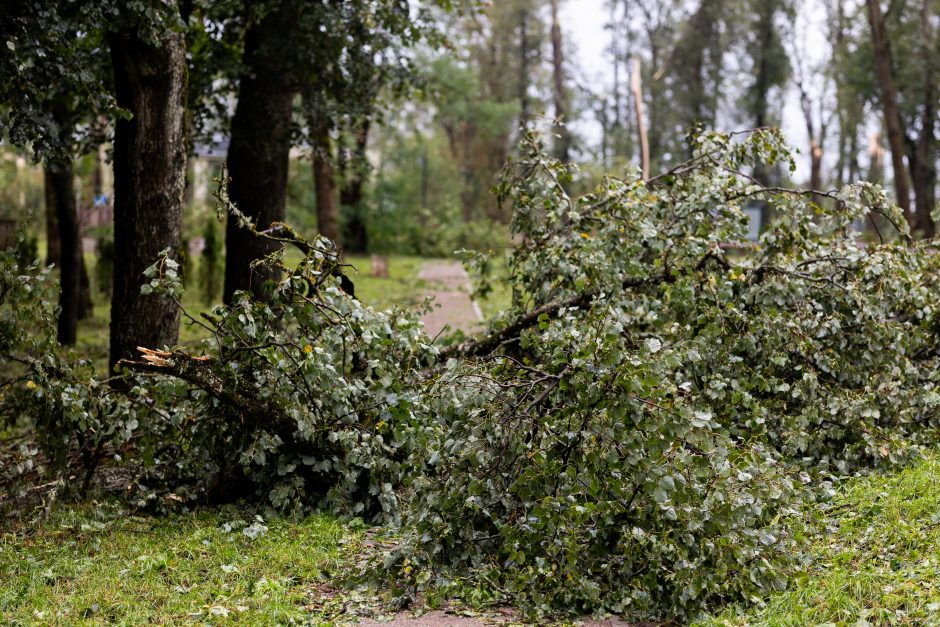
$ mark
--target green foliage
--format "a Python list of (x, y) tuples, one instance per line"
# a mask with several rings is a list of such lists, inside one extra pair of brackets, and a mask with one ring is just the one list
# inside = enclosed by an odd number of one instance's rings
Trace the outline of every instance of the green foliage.
[[(865, 184), (845, 188), (833, 199), (814, 198), (795, 191), (761, 188), (740, 172), (753, 164), (790, 160), (777, 132), (757, 132), (744, 138), (714, 133), (697, 138), (692, 161), (652, 181), (607, 179), (595, 193), (569, 199), (562, 184), (567, 172), (530, 139), (500, 187), (500, 197), (515, 209), (514, 231), (521, 241), (511, 260), (515, 307), (501, 324), (504, 329), (528, 315), (538, 322), (517, 336), (498, 336), (506, 348), (481, 361), (451, 361), (426, 398), (435, 424), (422, 479), (415, 482), (405, 541), (387, 563), (419, 587), (455, 592), (470, 586), (494, 587), (534, 612), (608, 610), (652, 617), (694, 617), (703, 606), (731, 599), (755, 599), (785, 584), (783, 565), (793, 546), (787, 521), (811, 485), (827, 476), (903, 460), (936, 439), (936, 301), (932, 295), (937, 262), (923, 248), (904, 244), (860, 245), (850, 225), (873, 212), (904, 228), (904, 222), (879, 189)], [(750, 198), (766, 199), (781, 217), (751, 254), (732, 264), (721, 245), (746, 245), (746, 220), (739, 208)]]
[[(310, 244), (284, 225), (266, 236), (297, 245), (306, 256), (291, 270), (279, 263), (280, 254), (263, 262), (281, 265), (287, 276), (279, 283), (270, 285), (270, 300), (261, 303), (242, 293), (231, 306), (218, 306), (200, 322), (214, 335), (204, 346), (206, 354), (195, 359), (182, 352), (153, 353), (136, 367), (173, 376), (140, 383), (141, 387), (161, 409), (162, 418), (147, 437), (173, 481), (190, 484), (195, 493), (228, 488), (240, 478), (272, 507), (280, 512), (301, 511), (316, 506), (383, 522), (398, 519), (397, 488), (409, 477), (408, 459), (422, 434), (414, 409), (417, 377), (433, 354), (415, 313), (398, 310), (376, 311), (343, 292), (335, 275), (341, 268), (333, 245), (322, 239)], [(149, 281), (142, 289), (178, 296), (181, 292), (174, 261), (164, 256), (148, 270)], [(218, 199), (241, 225), (249, 225), (247, 218), (231, 205), (223, 188)]]
[[(49, 268), (41, 269), (38, 260), (22, 267), (11, 251), (0, 251), (0, 384), (0, 415), (7, 424), (23, 421), (34, 426), (38, 444), (53, 469), (59, 470), (64, 466), (67, 453), (75, 446), (81, 451), (86, 470), (90, 472), (98, 461), (105, 443), (120, 444), (127, 441), (138, 424), (137, 412), (131, 406), (130, 397), (112, 395), (107, 384), (95, 378), (91, 362), (60, 350), (56, 340), (56, 303)], [(30, 459), (24, 469), (30, 469), (33, 465)]]
[[(403, 543), (387, 556), (384, 572), (409, 593), (420, 591), (433, 602), (453, 593), (480, 602), (514, 601), (533, 615), (608, 610), (637, 617), (693, 619), (721, 602), (755, 600), (784, 587), (803, 501), (831, 496), (831, 477), (908, 460), (937, 439), (938, 367), (937, 255), (907, 241), (905, 222), (878, 187), (861, 183), (824, 197), (757, 185), (745, 172), (757, 164), (793, 166), (780, 133), (763, 130), (744, 135), (709, 133), (694, 139), (692, 160), (652, 180), (606, 178), (593, 193), (572, 199), (565, 190), (572, 172), (548, 157), (536, 137), (527, 137), (498, 189), (498, 200), (513, 210), (512, 307), (493, 323), (490, 336), (440, 350), (431, 344), (413, 310), (376, 311), (340, 290), (343, 267), (329, 241), (307, 242), (284, 224), (257, 235), (296, 247), (303, 256), (290, 268), (281, 252), (261, 262), (280, 266), (285, 278), (271, 287), (264, 303), (245, 294), (198, 320), (210, 336), (201, 352), (146, 350), (125, 368), (147, 374), (118, 398), (63, 364), (47, 336), (32, 334), (18, 359), (31, 369), (32, 396), (54, 400), (55, 412), (38, 413), (39, 431), (61, 438), (60, 414), (69, 428), (120, 441), (137, 428), (136, 446), (161, 480), (180, 497), (255, 495), (276, 511), (297, 513), (315, 506), (375, 521), (402, 521)], [(753, 198), (769, 202), (778, 218), (750, 253), (731, 260), (722, 247), (746, 247), (747, 220), (740, 208)], [(51, 321), (51, 309), (20, 283), (9, 302), (34, 303), (7, 313), (11, 330), (23, 320)], [(181, 295), (177, 264), (165, 254), (148, 270), (145, 290)], [(898, 228), (898, 241), (862, 245), (851, 226), (871, 214)], [(253, 228), (221, 186), (219, 203), (243, 228)], [(138, 504), (159, 503), (155, 491), (141, 491)], [(54, 378), (41, 360), (54, 360)]]

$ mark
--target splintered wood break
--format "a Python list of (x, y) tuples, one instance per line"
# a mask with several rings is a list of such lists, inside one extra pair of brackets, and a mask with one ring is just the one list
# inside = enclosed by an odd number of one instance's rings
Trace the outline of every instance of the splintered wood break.
[(137, 349), (142, 355), (144, 361), (155, 366), (169, 366), (170, 362), (168, 358), (172, 357), (171, 353), (164, 351), (156, 350), (138, 346)]

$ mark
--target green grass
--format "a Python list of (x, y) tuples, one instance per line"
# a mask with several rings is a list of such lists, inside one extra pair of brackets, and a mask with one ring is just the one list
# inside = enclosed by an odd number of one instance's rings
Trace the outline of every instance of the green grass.
[(348, 529), (329, 517), (313, 516), (301, 522), (265, 521), (267, 531), (254, 539), (243, 533), (247, 525), (256, 522), (252, 515), (233, 509), (202, 510), (197, 513), (156, 518), (133, 516), (113, 506), (63, 506), (36, 529), (16, 528), (0, 535), (0, 624), (65, 624), (92, 623), (173, 624), (183, 622), (238, 624), (283, 624), (293, 620), (326, 620), (330, 594), (329, 582), (339, 580), (350, 555), (358, 550), (362, 533)]
[(731, 608), (705, 625), (940, 625), (940, 459), (940, 455), (934, 454), (910, 467), (895, 473), (847, 481), (835, 499), (813, 512), (800, 537), (812, 562), (805, 571), (795, 576), (788, 590), (768, 599), (764, 607), (749, 611)]
[(361, 302), (382, 311), (396, 305), (414, 305), (420, 303), (427, 288), (427, 283), (418, 278), (422, 264), (428, 260), (423, 258), (410, 256), (388, 256), (388, 278), (372, 277), (370, 257), (348, 256), (345, 262), (354, 267), (347, 272), (355, 285), (356, 295)]

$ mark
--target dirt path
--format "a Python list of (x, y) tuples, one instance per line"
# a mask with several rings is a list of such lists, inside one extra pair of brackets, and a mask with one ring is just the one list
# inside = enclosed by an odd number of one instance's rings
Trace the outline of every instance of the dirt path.
[(424, 264), (418, 277), (430, 284), (427, 294), (434, 297), (434, 310), (422, 317), (428, 334), (432, 337), (436, 337), (449, 326), (451, 330), (460, 330), (467, 334), (473, 333), (481, 328), (483, 317), (479, 306), (471, 297), (472, 288), (468, 275), (460, 263), (452, 261), (429, 261)]

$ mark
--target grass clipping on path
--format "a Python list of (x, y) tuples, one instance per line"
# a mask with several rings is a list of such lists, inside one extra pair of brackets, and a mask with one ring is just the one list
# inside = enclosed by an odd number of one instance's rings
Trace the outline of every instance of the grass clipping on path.
[(0, 624), (73, 624), (86, 621), (96, 623), (170, 624), (188, 621), (241, 624), (282, 624), (295, 620), (316, 619), (330, 598), (328, 582), (341, 578), (346, 553), (355, 550), (361, 535), (327, 517), (314, 516), (300, 522), (258, 520), (251, 514), (234, 510), (214, 510), (157, 519), (125, 515), (117, 509), (86, 507), (62, 508), (36, 530), (17, 529), (0, 535)]
[(762, 609), (746, 613), (729, 610), (707, 624), (714, 625), (940, 625), (940, 463), (940, 455), (934, 454), (910, 467), (893, 474), (879, 475), (847, 481), (833, 501), (812, 512), (802, 539), (809, 562), (804, 573), (794, 576), (786, 592), (771, 597)]

